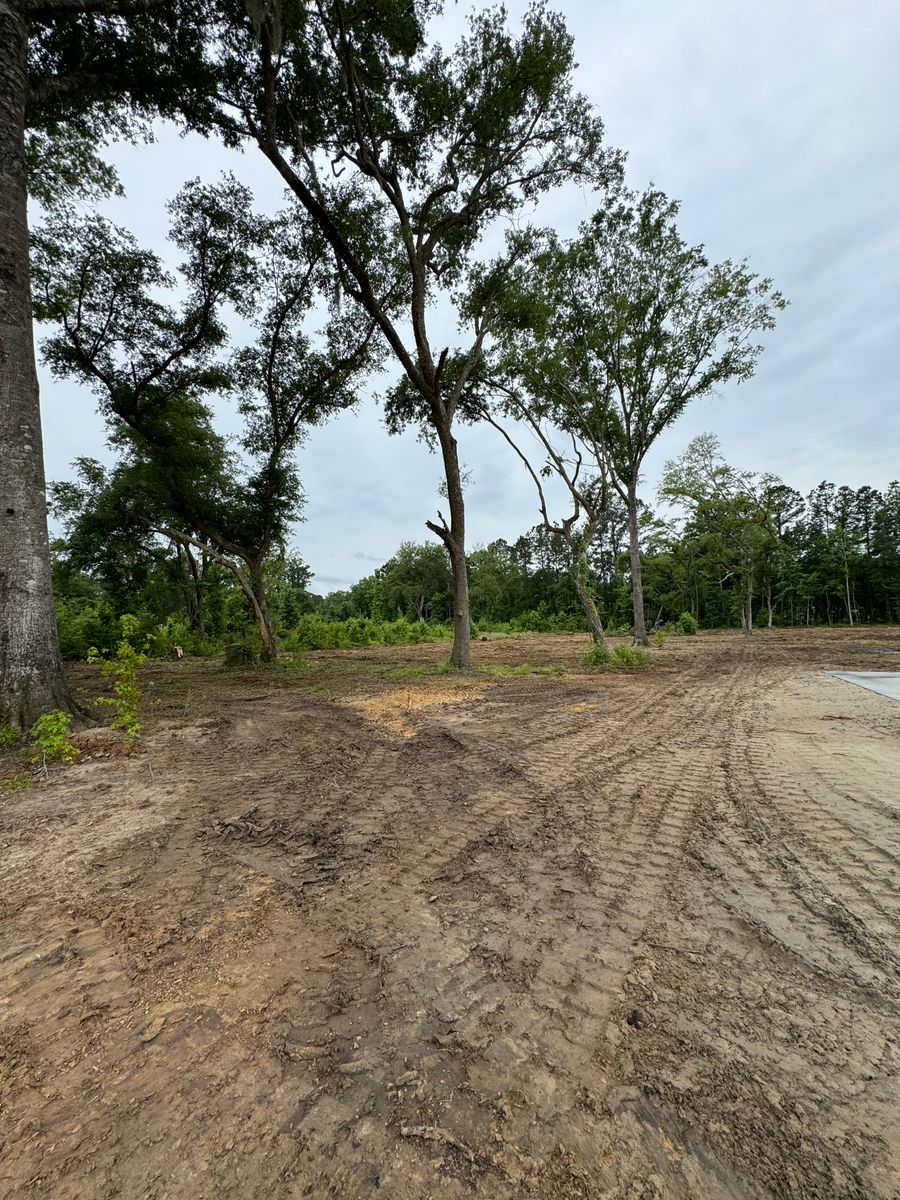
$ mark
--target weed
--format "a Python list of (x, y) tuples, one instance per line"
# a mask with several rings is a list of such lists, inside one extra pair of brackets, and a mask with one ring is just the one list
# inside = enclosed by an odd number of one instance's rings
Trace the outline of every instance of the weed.
[(113, 680), (113, 697), (99, 697), (96, 703), (114, 708), (115, 714), (111, 726), (122, 730), (126, 738), (134, 738), (140, 730), (139, 710), (141, 694), (138, 678), (138, 669), (146, 663), (146, 656), (136, 650), (129, 640), (137, 630), (137, 619), (127, 614), (120, 618), (122, 637), (118, 643), (114, 659), (104, 659), (102, 654), (93, 647), (88, 651), (88, 662), (101, 664), (102, 673)]
[(0, 792), (12, 792), (24, 790), (34, 785), (34, 777), (26, 772), (18, 772), (14, 774), (0, 779)]
[(0, 749), (10, 748), (19, 741), (20, 735), (18, 731), (10, 725), (2, 725), (0, 728)]
[(582, 662), (584, 666), (591, 668), (611, 668), (622, 667), (629, 668), (646, 666), (648, 662), (648, 653), (640, 647), (621, 642), (611, 652), (598, 645), (594, 645), (583, 655)]
[(454, 675), (459, 674), (459, 669), (447, 661), (435, 664), (394, 668), (386, 672), (386, 677), (392, 679), (400, 679), (415, 678), (438, 675)]
[(668, 635), (663, 629), (655, 630), (653, 637), (654, 645), (658, 648), (662, 648), (666, 643)]
[(31, 732), (36, 746), (44, 760), (57, 760), (68, 762), (72, 761), (78, 756), (78, 751), (68, 740), (72, 719), (68, 714), (60, 710), (55, 710), (42, 715), (34, 724)]

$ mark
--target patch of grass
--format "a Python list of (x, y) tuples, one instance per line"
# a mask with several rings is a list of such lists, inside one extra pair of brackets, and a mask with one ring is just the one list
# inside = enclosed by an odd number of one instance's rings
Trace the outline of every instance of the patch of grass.
[(433, 676), (459, 675), (459, 669), (447, 661), (435, 664), (392, 668), (385, 673), (385, 677), (391, 679), (403, 679)]
[(281, 655), (277, 660), (262, 665), (262, 669), (270, 670), (291, 671), (308, 671), (312, 669), (312, 665), (306, 657), (301, 652), (297, 651), (286, 655)]
[(0, 792), (15, 792), (24, 790), (33, 786), (35, 781), (33, 776), (25, 772), (18, 772), (12, 775), (0, 778)]
[(643, 648), (625, 643), (619, 643), (611, 652), (597, 645), (593, 646), (582, 656), (582, 664), (590, 669), (639, 668), (647, 666), (649, 661), (649, 655)]
[(555, 664), (537, 667), (526, 664), (511, 665), (507, 664), (491, 664), (478, 669), (483, 673), (505, 676), (521, 676), (535, 674), (546, 676), (565, 673), (567, 668), (561, 664)]

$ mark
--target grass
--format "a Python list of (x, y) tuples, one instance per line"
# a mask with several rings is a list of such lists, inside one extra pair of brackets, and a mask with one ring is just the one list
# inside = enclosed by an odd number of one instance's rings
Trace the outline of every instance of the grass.
[(582, 657), (583, 666), (594, 669), (641, 668), (648, 666), (649, 656), (647, 651), (640, 647), (621, 642), (610, 651), (597, 645), (592, 646)]
[(15, 792), (24, 790), (33, 786), (35, 782), (34, 778), (31, 774), (24, 772), (17, 772), (14, 774), (0, 779), (0, 792)]
[(433, 676), (443, 676), (460, 674), (460, 669), (448, 662), (420, 666), (412, 666), (392, 668), (384, 673), (384, 678), (395, 679), (403, 679)]

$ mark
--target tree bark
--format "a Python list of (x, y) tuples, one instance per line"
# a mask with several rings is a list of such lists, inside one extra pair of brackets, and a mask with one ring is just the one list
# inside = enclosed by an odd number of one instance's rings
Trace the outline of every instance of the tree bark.
[(56, 709), (77, 711), (64, 676), (53, 600), (38, 385), (33, 339), (24, 145), (28, 30), (25, 14), (7, 0), (0, 0), (0, 722), (26, 731), (42, 713)]
[(593, 642), (603, 650), (607, 649), (604, 631), (601, 619), (586, 579), (584, 555), (579, 552), (575, 558), (573, 573), (573, 581), (576, 593), (585, 615)]
[(456, 668), (467, 669), (471, 668), (471, 630), (467, 567), (465, 555), (465, 508), (457, 445), (448, 422), (435, 423), (442, 454), (450, 515), (449, 528), (441, 516), (441, 525), (426, 521), (427, 526), (443, 540), (450, 558), (452, 579), (454, 637), (450, 661)]
[(265, 662), (276, 661), (278, 652), (277, 641), (269, 613), (262, 565), (248, 564), (250, 575), (250, 591), (248, 595), (256, 619), (261, 641), (261, 659)]
[(746, 580), (744, 593), (742, 597), (741, 608), (741, 619), (742, 631), (747, 635), (752, 635), (753, 627), (752, 599), (753, 595), (753, 575), (752, 571), (748, 571), (746, 575)]
[(640, 556), (640, 549), (636, 489), (634, 483), (629, 483), (627, 490), (627, 500), (630, 560), (632, 584), (634, 627), (634, 641), (636, 645), (649, 646), (649, 638), (647, 633), (644, 606)]

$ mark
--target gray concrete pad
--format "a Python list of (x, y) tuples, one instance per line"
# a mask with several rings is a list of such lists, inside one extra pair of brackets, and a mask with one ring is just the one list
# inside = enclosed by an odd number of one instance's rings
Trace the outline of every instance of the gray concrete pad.
[(828, 672), (830, 675), (900, 702), (900, 673), (896, 672)]

